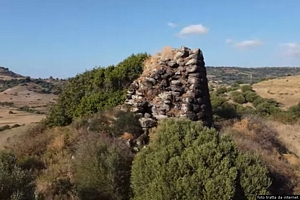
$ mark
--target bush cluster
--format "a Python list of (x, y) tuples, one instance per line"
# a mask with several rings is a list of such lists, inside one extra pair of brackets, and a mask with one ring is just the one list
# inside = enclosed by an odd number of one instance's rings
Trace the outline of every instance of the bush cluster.
[(143, 62), (149, 56), (145, 53), (142, 54), (132, 55), (120, 63), (116, 66), (110, 66), (105, 68), (101, 67), (79, 74), (75, 77), (69, 80), (58, 100), (57, 104), (50, 110), (50, 113), (45, 122), (47, 126), (62, 126), (70, 124), (74, 119), (79, 118), (85, 115), (95, 113), (101, 110), (115, 106), (123, 102), (125, 98), (126, 90), (134, 80), (140, 76), (143, 70)]
[(135, 157), (132, 168), (132, 175), (131, 184), (134, 196), (133, 200), (146, 199), (209, 199), (239, 199), (250, 199), (254, 198), (256, 194), (269, 194), (268, 189), (271, 183), (268, 171), (257, 157), (239, 153), (236, 147), (228, 137), (220, 137), (215, 130), (203, 127), (201, 122), (193, 122), (186, 120), (169, 119), (160, 123), (156, 133), (156, 137), (147, 148), (143, 150)]

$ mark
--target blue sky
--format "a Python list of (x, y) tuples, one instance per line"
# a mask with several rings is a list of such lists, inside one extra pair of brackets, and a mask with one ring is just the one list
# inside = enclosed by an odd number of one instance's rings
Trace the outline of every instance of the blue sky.
[(178, 0), (167, 1), (163, 0), (38, 0), (0, 0), (0, 66), (8, 67), (14, 72), (35, 77), (47, 77), (51, 76), (62, 78), (70, 77), (96, 66), (106, 66), (118, 63), (133, 53), (146, 52), (152, 54), (158, 52), (165, 46), (177, 47), (184, 46), (192, 48), (200, 48), (203, 52), (207, 66), (230, 66), (251, 67), (274, 66), (300, 66), (300, 0), (192, 0), (188, 1)]

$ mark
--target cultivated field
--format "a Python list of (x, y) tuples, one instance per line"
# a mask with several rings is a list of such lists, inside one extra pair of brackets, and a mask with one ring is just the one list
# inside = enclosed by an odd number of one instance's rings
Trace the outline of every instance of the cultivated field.
[(273, 79), (261, 82), (258, 83), (253, 85), (253, 89), (257, 92), (257, 94), (264, 98), (272, 98), (282, 104), (282, 108), (285, 109), (289, 108), (291, 106), (296, 105), (299, 101), (300, 103), (300, 76), (287, 76), (289, 77), (279, 78)]

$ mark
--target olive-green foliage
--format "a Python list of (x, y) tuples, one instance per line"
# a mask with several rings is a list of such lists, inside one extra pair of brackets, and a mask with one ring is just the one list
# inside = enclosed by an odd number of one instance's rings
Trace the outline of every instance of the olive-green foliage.
[(268, 194), (268, 188), (270, 184), (270, 180), (268, 177), (268, 171), (260, 162), (259, 158), (248, 155), (244, 155), (238, 152), (236, 147), (228, 137), (219, 136), (215, 130), (204, 127), (201, 122), (194, 122), (187, 120), (169, 119), (161, 122), (158, 127), (154, 140), (150, 142), (149, 146), (137, 154), (133, 162), (132, 171), (131, 186), (133, 190), (134, 200), (146, 200), (169, 199), (179, 200), (184, 199), (194, 200), (203, 199), (236, 199), (254, 199), (255, 194)]
[(251, 91), (252, 91), (252, 86), (250, 85), (243, 85), (241, 88), (242, 92)]
[(125, 98), (126, 90), (132, 82), (134, 80), (140, 76), (143, 70), (143, 61), (149, 56), (145, 53), (142, 54), (132, 55), (120, 63), (116, 66), (110, 66), (106, 68), (99, 67), (83, 73), (69, 80), (58, 100), (57, 104), (51, 109), (50, 113), (45, 122), (48, 126), (62, 126), (70, 124), (75, 118), (81, 117), (84, 115), (94, 113), (109, 107), (113, 107), (121, 103)]
[(265, 98), (264, 100), (262, 97), (259, 97), (255, 98), (255, 99), (252, 103), (254, 107), (258, 107), (256, 106), (259, 105), (261, 103), (265, 102)]
[(241, 85), (237, 82), (234, 83), (230, 86), (233, 87), (239, 88), (240, 86)]
[(116, 200), (128, 200), (130, 197), (130, 183), (131, 165), (133, 158), (133, 156), (125, 144), (104, 136), (99, 136), (99, 134), (90, 133), (84, 141), (81, 141), (80, 145), (76, 152), (74, 165), (75, 167), (75, 177), (77, 186), (78, 196), (82, 199), (97, 200), (95, 199)]
[(296, 121), (300, 119), (300, 103), (296, 104), (298, 105), (292, 106), (287, 110), (287, 113), (292, 117), (290, 118), (294, 121)]
[(210, 95), (210, 99), (212, 107), (212, 108), (216, 108), (222, 105), (222, 104), (227, 100), (222, 97), (218, 96), (214, 93), (211, 93)]
[(1, 199), (10, 200), (14, 200), (33, 199), (33, 193), (34, 185), (31, 183), (34, 179), (30, 171), (21, 169), (17, 164), (16, 160), (17, 160), (15, 156), (11, 154), (4, 152), (0, 152), (0, 195)]
[(215, 92), (217, 96), (218, 95), (223, 94), (227, 92), (227, 88), (225, 87), (220, 87), (218, 88), (217, 88)]
[(234, 91), (236, 92), (231, 92), (231, 96), (233, 101), (240, 104), (246, 103), (246, 100), (242, 93), (240, 92)]
[(254, 102), (255, 99), (259, 97), (255, 92), (250, 91), (246, 91), (244, 94), (244, 95), (246, 99), (246, 101), (250, 102)]
[(267, 101), (263, 102), (257, 105), (256, 108), (257, 112), (263, 116), (267, 116), (273, 114), (274, 114), (281, 111), (280, 108), (279, 108), (275, 105)]

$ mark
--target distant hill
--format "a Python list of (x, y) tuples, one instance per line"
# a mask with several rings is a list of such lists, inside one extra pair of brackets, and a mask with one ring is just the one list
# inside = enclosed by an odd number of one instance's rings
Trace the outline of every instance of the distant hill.
[(0, 80), (8, 80), (15, 79), (24, 78), (24, 76), (22, 76), (13, 72), (8, 69), (10, 68), (1, 67), (0, 65)]
[(300, 67), (269, 67), (255, 68), (233, 67), (216, 67), (208, 66), (207, 68), (206, 66), (207, 72), (207, 78), (212, 82), (229, 85), (237, 81), (241, 83), (256, 83), (265, 79), (269, 79), (293, 75), (300, 75)]

